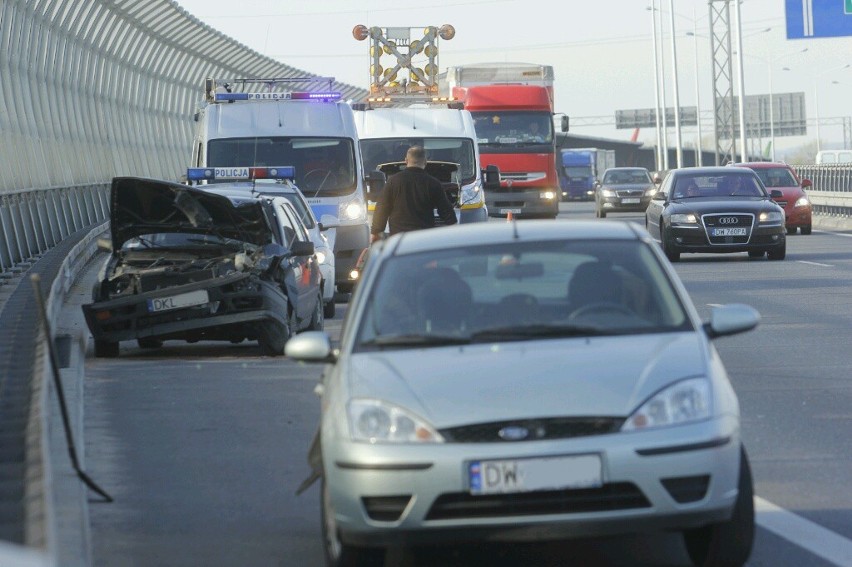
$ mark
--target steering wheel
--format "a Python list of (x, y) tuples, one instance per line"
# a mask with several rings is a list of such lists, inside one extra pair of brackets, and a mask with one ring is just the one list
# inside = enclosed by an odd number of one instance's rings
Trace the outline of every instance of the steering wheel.
[(318, 190), (322, 188), (328, 180), (336, 181), (336, 175), (332, 170), (319, 168), (310, 171), (304, 175), (304, 183), (308, 189), (314, 189)]
[(578, 308), (569, 314), (569, 319), (574, 319), (593, 312), (610, 313), (617, 313), (630, 316), (635, 316), (636, 314), (630, 309), (620, 304), (612, 302), (602, 301), (589, 304)]

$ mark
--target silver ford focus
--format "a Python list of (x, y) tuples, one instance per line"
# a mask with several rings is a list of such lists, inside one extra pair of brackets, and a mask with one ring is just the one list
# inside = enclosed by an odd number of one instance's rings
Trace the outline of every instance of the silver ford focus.
[(689, 553), (696, 565), (742, 565), (750, 554), (754, 530), (753, 490), (748, 460), (741, 442), (738, 401), (711, 339), (753, 329), (759, 314), (744, 304), (717, 307), (703, 323), (674, 271), (644, 229), (629, 223), (529, 221), (456, 226), (397, 235), (374, 247), (348, 312), (338, 350), (323, 332), (302, 333), (288, 341), (285, 354), (297, 360), (330, 363), (322, 382), (322, 418), (310, 459), (322, 484), (323, 537), (329, 566), (362, 564), (390, 546), (469, 541), (537, 541), (658, 530), (681, 530)]

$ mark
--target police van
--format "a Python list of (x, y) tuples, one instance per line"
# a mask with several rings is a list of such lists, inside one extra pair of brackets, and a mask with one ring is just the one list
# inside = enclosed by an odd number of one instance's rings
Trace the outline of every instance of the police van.
[[(205, 100), (195, 116), (197, 127), (193, 142), (191, 167), (238, 167), (293, 166), (296, 186), (302, 191), (316, 218), (331, 214), (337, 221), (337, 227), (328, 231), (336, 259), (335, 272), (338, 291), (350, 292), (354, 282), (349, 276), (363, 250), (369, 246), (369, 229), (367, 217), (368, 185), (358, 146), (358, 138), (351, 106), (340, 100), (341, 94), (328, 89), (312, 90), (311, 81), (333, 82), (333, 78), (205, 79)], [(383, 178), (378, 176), (370, 179), (374, 200), (382, 189)], [(288, 91), (295, 84), (304, 91)]]
[[(460, 103), (434, 97), (402, 96), (369, 98), (366, 102), (353, 104), (361, 151), (365, 167), (369, 170), (382, 169), (383, 164), (404, 161), (407, 149), (418, 144), (426, 149), (428, 162), (457, 163), (457, 168), (449, 185), (453, 186), (451, 201), (455, 206), (458, 223), (487, 221), (488, 216), (484, 196), (485, 182), (473, 120), (469, 111), (463, 109)], [(492, 173), (497, 180), (498, 171)]]

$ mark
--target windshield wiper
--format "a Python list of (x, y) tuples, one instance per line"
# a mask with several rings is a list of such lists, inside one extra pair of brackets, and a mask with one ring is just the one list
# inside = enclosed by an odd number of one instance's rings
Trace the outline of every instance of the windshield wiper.
[(516, 341), (531, 340), (539, 338), (551, 338), (585, 336), (606, 336), (623, 334), (623, 330), (604, 329), (596, 326), (578, 325), (556, 325), (534, 324), (522, 326), (510, 326), (487, 329), (473, 333), (470, 338), (472, 342), (485, 342), (497, 340), (508, 341)]
[(390, 335), (380, 336), (368, 341), (362, 342), (359, 346), (392, 347), (404, 347), (437, 346), (463, 345), (471, 343), (471, 338), (446, 335), (432, 335), (411, 334), (407, 335)]

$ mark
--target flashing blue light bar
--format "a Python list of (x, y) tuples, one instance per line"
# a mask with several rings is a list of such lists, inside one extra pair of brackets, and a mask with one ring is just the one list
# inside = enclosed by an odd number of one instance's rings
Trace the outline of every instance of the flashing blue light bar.
[(305, 92), (271, 93), (215, 93), (214, 101), (233, 101), (256, 100), (337, 100), (341, 98), (341, 92), (336, 92), (327, 91), (325, 92)]
[(270, 167), (221, 167), (199, 168), (189, 168), (187, 171), (187, 181), (218, 180), (245, 180), (268, 179), (294, 179), (295, 175), (295, 166), (272, 166)]

